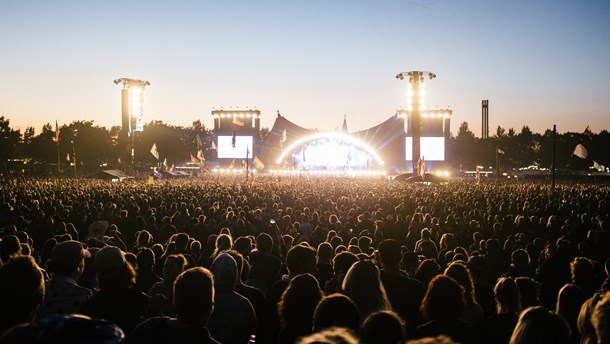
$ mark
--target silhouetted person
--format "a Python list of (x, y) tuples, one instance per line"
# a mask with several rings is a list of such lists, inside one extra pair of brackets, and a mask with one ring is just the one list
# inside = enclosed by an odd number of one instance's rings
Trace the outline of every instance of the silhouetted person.
[(580, 336), (577, 329), (577, 320), (582, 306), (586, 299), (584, 291), (578, 286), (574, 284), (567, 284), (560, 289), (555, 312), (561, 316), (569, 324), (572, 339), (572, 343), (580, 343)]
[(128, 338), (127, 344), (164, 343), (219, 343), (210, 336), (207, 326), (211, 314), (214, 308), (214, 281), (211, 272), (201, 267), (195, 267), (185, 271), (176, 278), (174, 285), (174, 304), (177, 316), (173, 318), (164, 316), (150, 318), (139, 325)]
[(84, 304), (81, 312), (94, 318), (103, 318), (116, 324), (124, 330), (126, 334), (130, 333), (146, 314), (150, 301), (149, 297), (133, 288), (135, 281), (135, 272), (130, 264), (125, 259), (125, 254), (118, 247), (112, 246), (106, 246), (98, 251), (95, 255), (94, 260), (99, 283), (99, 290), (94, 293), (93, 297)]
[(462, 314), (465, 302), (464, 293), (464, 289), (452, 278), (445, 275), (438, 275), (432, 279), (429, 285), (425, 296), (421, 306), (421, 313), (430, 321), (417, 327), (415, 333), (415, 338), (432, 337), (440, 335), (446, 335), (455, 341), (463, 344), (476, 343), (477, 340), (475, 332), (471, 325), (464, 321), (459, 319)]
[(37, 310), (43, 301), (45, 293), (45, 286), (42, 272), (31, 256), (13, 256), (0, 267), (0, 303), (1, 307), (0, 316), (0, 335), (15, 325), (32, 321)]
[(78, 313), (83, 304), (92, 296), (92, 291), (77, 284), (76, 280), (78, 280), (84, 270), (85, 264), (85, 258), (91, 257), (89, 251), (85, 250), (80, 242), (72, 240), (62, 242), (56, 245), (52, 252), (50, 259), (47, 263), (47, 270), (52, 273), (52, 277), (45, 282), (45, 286), (46, 292), (44, 302), (37, 315), (38, 318), (42, 318), (48, 315), (57, 314), (65, 314)]
[(281, 323), (281, 329), (279, 334), (278, 343), (283, 344), (293, 343), (299, 338), (308, 335), (312, 333), (314, 312), (323, 295), (318, 282), (312, 274), (302, 274), (292, 278), (288, 286), (284, 292), (278, 305), (278, 311)]
[(223, 252), (218, 255), (212, 264), (211, 270), (214, 275), (214, 284), (215, 290), (214, 303), (215, 307), (210, 318), (208, 326), (213, 337), (223, 343), (246, 343), (251, 335), (258, 335), (258, 326), (256, 316), (253, 308), (249, 300), (235, 291), (239, 279), (237, 264), (233, 258), (228, 254)]
[(391, 305), (381, 281), (379, 269), (370, 261), (361, 261), (354, 264), (348, 271), (343, 281), (343, 292), (354, 301), (360, 312), (362, 318), (366, 318), (369, 314), (373, 312), (391, 309)]
[(497, 311), (486, 320), (479, 324), (479, 331), (481, 334), (481, 343), (508, 343), (517, 323), (521, 308), (519, 288), (513, 279), (508, 277), (501, 277), (496, 284), (494, 291), (497, 307)]
[(360, 322), (360, 315), (357, 307), (352, 300), (342, 294), (336, 293), (324, 297), (318, 304), (316, 307), (313, 318), (313, 331), (318, 332), (327, 328), (338, 327), (346, 328), (355, 333), (358, 333)]
[(510, 340), (510, 344), (533, 344), (537, 343), (560, 344), (567, 344), (571, 343), (568, 325), (563, 318), (555, 313), (549, 311), (543, 307), (539, 306), (537, 307), (531, 307), (523, 311), (520, 316), (517, 324)]
[(139, 291), (144, 293), (148, 293), (153, 285), (158, 282), (160, 282), (163, 280), (154, 272), (155, 260), (155, 256), (152, 250), (148, 248), (142, 248), (137, 255), (136, 280), (135, 288)]
[(388, 310), (372, 312), (365, 320), (364, 318), (361, 328), (361, 342), (366, 344), (403, 343), (406, 338), (403, 327), (402, 320), (395, 312)]
[(412, 334), (415, 329), (423, 320), (419, 311), (420, 305), (426, 290), (424, 284), (417, 280), (409, 277), (404, 271), (400, 270), (401, 250), (400, 244), (396, 240), (390, 239), (386, 239), (378, 245), (379, 256), (382, 268), (380, 277), (392, 307), (406, 322), (408, 334)]

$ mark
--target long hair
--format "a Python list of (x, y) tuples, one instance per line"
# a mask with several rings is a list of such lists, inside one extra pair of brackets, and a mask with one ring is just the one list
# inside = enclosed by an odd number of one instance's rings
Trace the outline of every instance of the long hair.
[(373, 312), (383, 310), (390, 310), (391, 307), (385, 290), (380, 279), (379, 269), (370, 261), (360, 261), (352, 265), (345, 276), (342, 287), (346, 295), (352, 299), (359, 309), (363, 319)]

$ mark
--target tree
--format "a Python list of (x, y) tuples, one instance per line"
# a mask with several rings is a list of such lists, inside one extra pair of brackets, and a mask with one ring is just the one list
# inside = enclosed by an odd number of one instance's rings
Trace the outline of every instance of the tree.
[(506, 137), (506, 130), (500, 126), (498, 126), (496, 130), (496, 138), (502, 138)]
[(19, 143), (21, 138), (21, 134), (19, 130), (13, 130), (10, 126), (10, 120), (1, 115), (0, 120), (0, 158), (5, 168), (6, 168), (7, 159), (15, 157), (16, 149)]
[(468, 122), (465, 121), (460, 125), (456, 139), (470, 140), (474, 140), (475, 136), (473, 132), (469, 130), (469, 127)]

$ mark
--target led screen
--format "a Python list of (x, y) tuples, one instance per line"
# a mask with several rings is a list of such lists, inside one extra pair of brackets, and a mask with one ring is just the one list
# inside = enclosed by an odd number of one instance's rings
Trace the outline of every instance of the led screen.
[[(423, 158), (427, 161), (445, 161), (445, 150), (444, 137), (420, 137), (420, 151)], [(406, 160), (411, 161), (412, 159), (412, 137), (406, 137)]]
[(218, 136), (218, 142), (217, 147), (218, 151), (218, 158), (238, 158), (245, 159), (248, 149), (249, 151), (249, 157), (252, 158), (253, 136), (236, 136), (235, 147), (232, 146), (232, 136)]

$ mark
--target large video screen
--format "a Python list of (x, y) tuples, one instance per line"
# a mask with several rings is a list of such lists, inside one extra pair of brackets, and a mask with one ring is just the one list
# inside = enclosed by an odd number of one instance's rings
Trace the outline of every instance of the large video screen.
[[(423, 158), (427, 161), (445, 161), (445, 146), (444, 137), (420, 137), (420, 151)], [(406, 137), (406, 160), (411, 162), (412, 158), (412, 137)]]
[(232, 136), (218, 136), (218, 142), (217, 146), (218, 152), (218, 158), (238, 158), (245, 159), (246, 157), (247, 151), (249, 151), (249, 157), (252, 158), (253, 150), (253, 136), (236, 136), (235, 147), (232, 146)]

